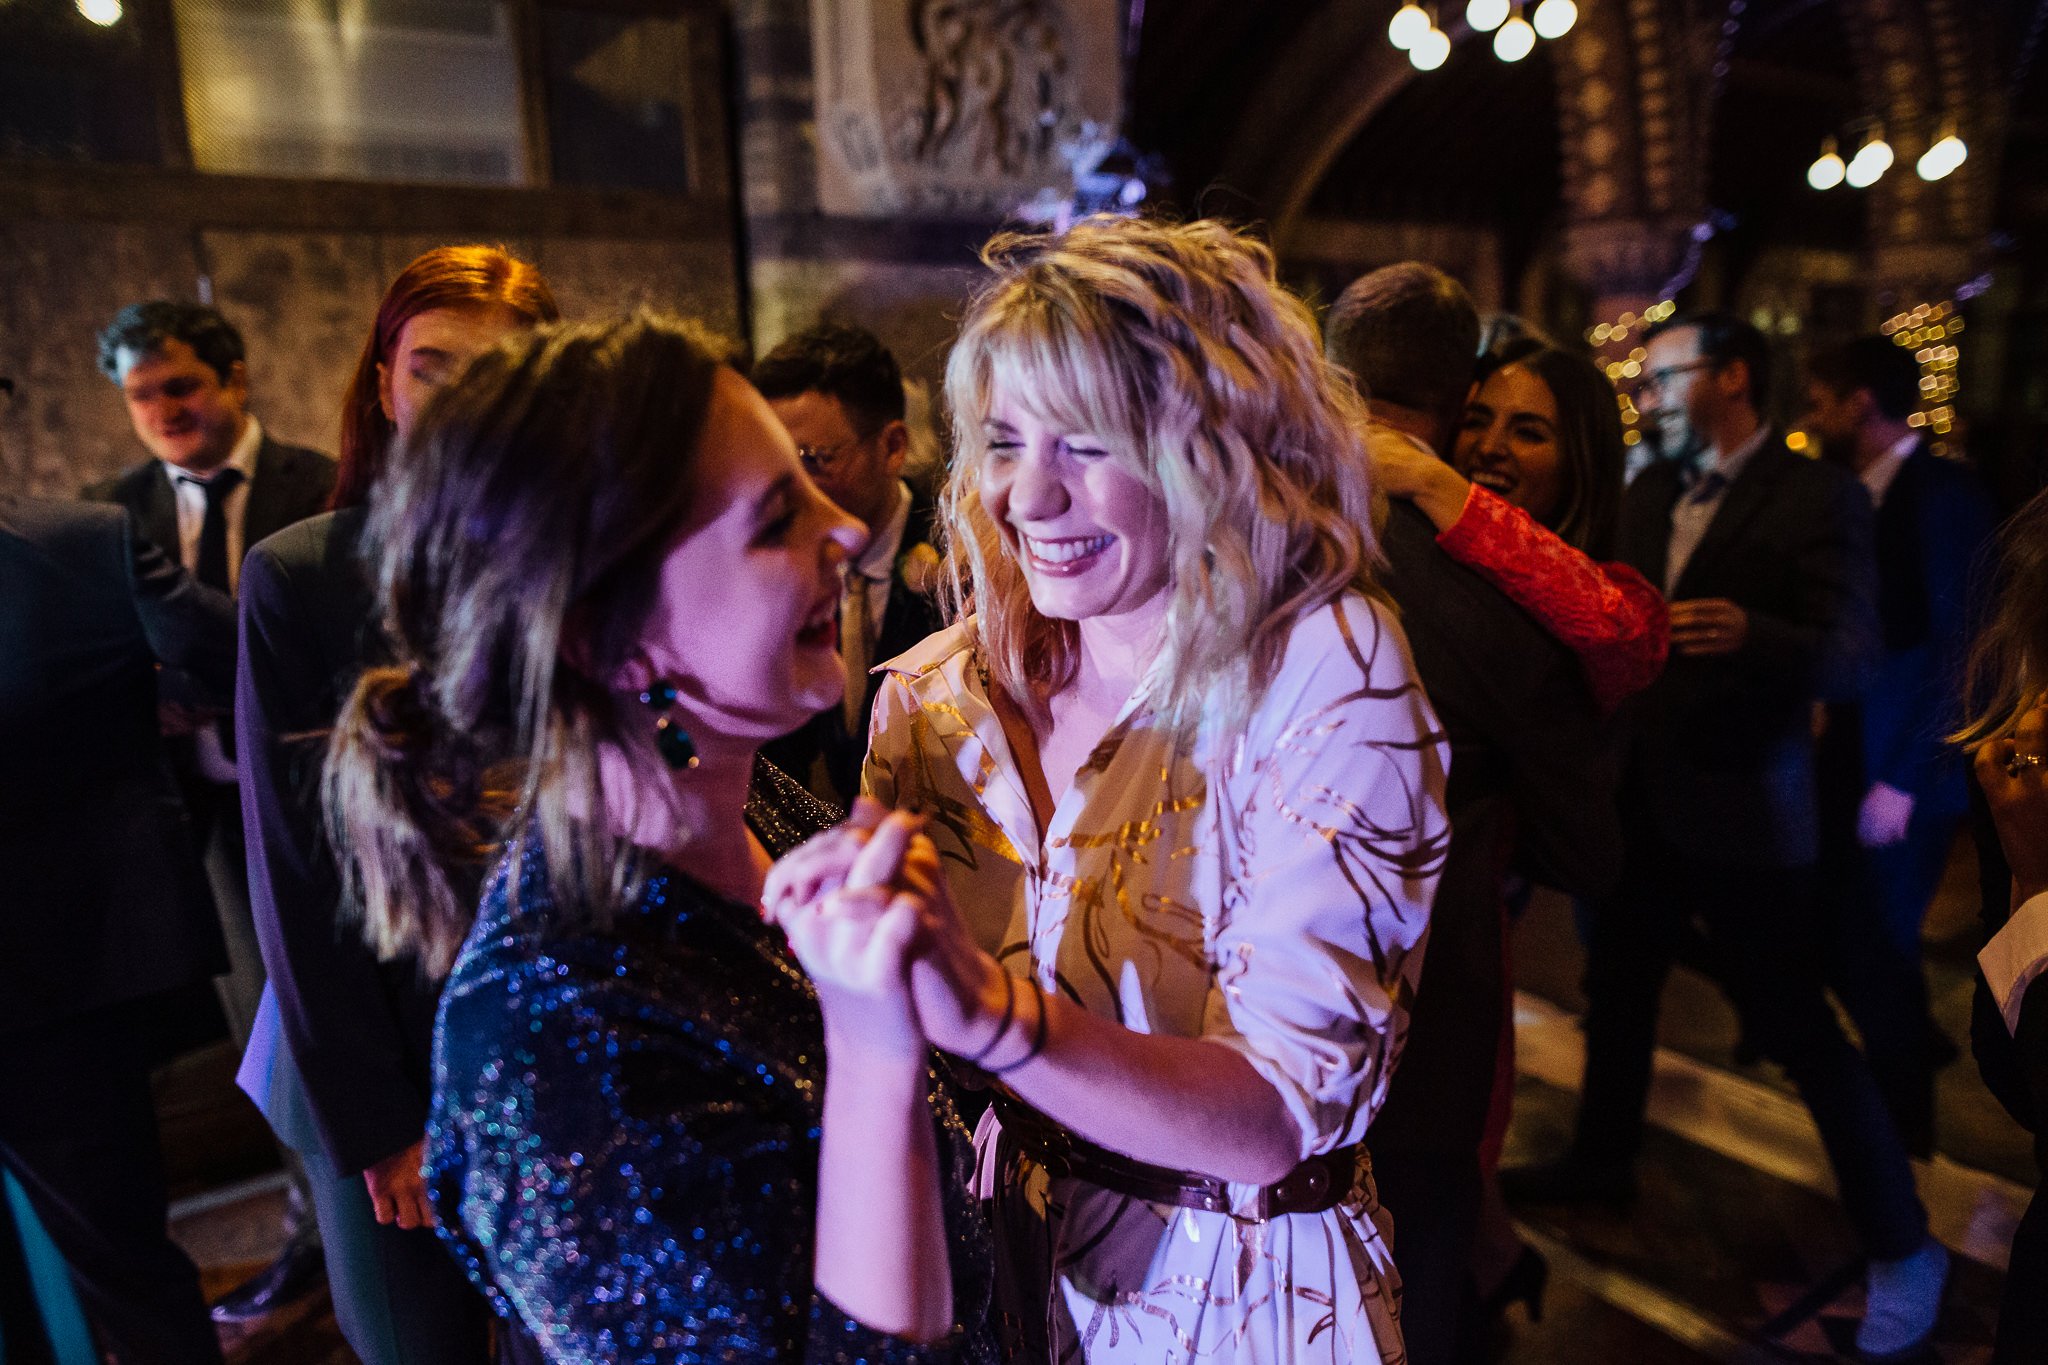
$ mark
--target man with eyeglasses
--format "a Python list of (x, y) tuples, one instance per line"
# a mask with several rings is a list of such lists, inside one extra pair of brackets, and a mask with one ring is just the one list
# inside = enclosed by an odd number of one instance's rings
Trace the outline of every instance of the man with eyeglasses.
[(1623, 1202), (1633, 1196), (1663, 983), (1682, 942), (1704, 943), (1704, 963), (1735, 1006), (1747, 1039), (1786, 1069), (1821, 1131), (1849, 1219), (1868, 1260), (1866, 1310), (1856, 1341), (1863, 1360), (1911, 1359), (1931, 1340), (1946, 1278), (1947, 1255), (1929, 1235), (1906, 1150), (1865, 1057), (1845, 1036), (1826, 994), (1826, 930), (1815, 892), (1818, 828), (1813, 717), (1815, 703), (1851, 695), (1877, 645), (1876, 580), (1871, 502), (1853, 475), (1791, 452), (1765, 421), (1770, 375), (1769, 347), (1758, 329), (1728, 314), (1696, 313), (1664, 322), (1646, 340), (1645, 383), (1636, 400), (1663, 457), (1635, 479), (1626, 496), (1619, 539), (1623, 558), (1664, 588), (1671, 601), (1672, 653), (1665, 674), (1640, 696), (1621, 792), (1627, 844), (1620, 887), (1595, 905), (1587, 971), (1587, 1061), (1574, 1144), (1560, 1161), (1503, 1173), (1510, 1198), (1530, 1202)]
[(869, 545), (848, 567), (840, 614), (840, 646), (849, 678), (842, 704), (818, 715), (795, 733), (764, 748), (764, 755), (829, 800), (847, 808), (857, 793), (877, 684), (869, 669), (916, 644), (944, 623), (931, 592), (939, 561), (932, 543), (933, 508), (915, 495), (903, 476), (910, 445), (903, 381), (896, 360), (875, 336), (859, 328), (823, 323), (782, 341), (756, 364), (751, 378), (798, 443), (800, 460), (823, 492), (869, 528)]

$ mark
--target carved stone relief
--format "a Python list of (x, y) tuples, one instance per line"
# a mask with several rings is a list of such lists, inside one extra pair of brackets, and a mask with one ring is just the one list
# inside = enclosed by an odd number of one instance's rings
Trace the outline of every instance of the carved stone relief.
[(1119, 6), (1112, 0), (812, 0), (816, 113), (819, 139), (821, 205), (829, 212), (873, 216), (909, 213), (936, 216), (1000, 214), (1047, 185), (1064, 185), (1071, 174), (1062, 150), (1091, 125), (1113, 125), (1118, 115)]

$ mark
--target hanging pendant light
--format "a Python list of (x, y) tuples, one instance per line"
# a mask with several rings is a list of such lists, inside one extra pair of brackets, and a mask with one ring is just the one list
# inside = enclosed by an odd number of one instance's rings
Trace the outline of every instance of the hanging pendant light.
[(1917, 161), (1916, 170), (1923, 180), (1936, 181), (1944, 178), (1960, 166), (1968, 157), (1967, 145), (1958, 136), (1953, 120), (1943, 125), (1942, 134)]
[(1807, 174), (1808, 183), (1814, 190), (1825, 191), (1837, 187), (1843, 182), (1847, 166), (1839, 154), (1835, 137), (1831, 135), (1824, 139), (1822, 151), (1809, 168)]
[(1465, 12), (1466, 23), (1476, 32), (1490, 32), (1498, 28), (1508, 18), (1511, 6), (1508, 0), (1469, 0)]
[(1448, 36), (1439, 28), (1433, 26), (1416, 40), (1409, 50), (1410, 63), (1419, 71), (1433, 71), (1443, 66), (1451, 51), (1451, 42)]
[(1894, 162), (1894, 151), (1884, 137), (1881, 125), (1875, 125), (1846, 168), (1845, 181), (1853, 188), (1866, 188), (1877, 181)]
[(1578, 9), (1573, 0), (1541, 0), (1531, 16), (1533, 27), (1538, 36), (1548, 41), (1562, 37), (1572, 29), (1578, 17)]
[(1387, 31), (1389, 40), (1397, 49), (1410, 50), (1415, 42), (1434, 27), (1428, 13), (1413, 0), (1407, 0), (1390, 20)]
[(1516, 13), (1503, 24), (1495, 34), (1493, 44), (1494, 53), (1501, 61), (1510, 63), (1517, 62), (1528, 56), (1534, 49), (1537, 39), (1535, 30), (1521, 15), (1518, 8)]

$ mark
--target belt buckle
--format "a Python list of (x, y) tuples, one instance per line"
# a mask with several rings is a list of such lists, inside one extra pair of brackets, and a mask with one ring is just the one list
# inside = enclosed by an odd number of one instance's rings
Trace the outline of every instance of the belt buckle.
[(1310, 1211), (1329, 1206), (1328, 1198), (1333, 1182), (1331, 1163), (1325, 1155), (1316, 1155), (1305, 1160), (1280, 1181), (1262, 1191), (1258, 1206), (1263, 1221), (1275, 1215)]

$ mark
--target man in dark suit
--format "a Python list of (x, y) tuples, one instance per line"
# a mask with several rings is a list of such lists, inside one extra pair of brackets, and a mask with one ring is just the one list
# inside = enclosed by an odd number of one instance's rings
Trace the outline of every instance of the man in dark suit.
[[(1447, 804), (1452, 833), (1431, 914), (1430, 934), (1406, 1043), (1385, 1104), (1366, 1135), (1381, 1200), (1395, 1219), (1394, 1256), (1403, 1281), (1403, 1339), (1416, 1365), (1446, 1365), (1461, 1358), (1461, 1339), (1475, 1315), (1471, 1267), (1483, 1196), (1481, 1156), (1507, 1019), (1502, 871), (1512, 838), (1516, 866), (1545, 883), (1585, 894), (1606, 888), (1618, 867), (1621, 851), (1613, 804), (1613, 752), (1575, 657), (1493, 586), (1441, 550), (1428, 517), (1405, 500), (1392, 503), (1381, 541), (1389, 564), (1381, 580), (1399, 605), (1419, 677), (1452, 744)], [(1326, 348), (1369, 393), (1373, 419), (1446, 451), (1470, 388), (1479, 332), (1477, 314), (1461, 286), (1432, 267), (1411, 263), (1376, 271), (1351, 285), (1330, 312)]]
[(1944, 738), (1961, 724), (1960, 685), (1975, 616), (1971, 571), (1997, 520), (1991, 499), (1970, 468), (1935, 455), (1912, 418), (1920, 403), (1920, 367), (1911, 351), (1873, 335), (1821, 353), (1810, 361), (1804, 429), (1821, 440), (1823, 457), (1857, 475), (1874, 503), (1881, 644), (1858, 700), (1831, 703), (1819, 754), (1821, 817), (1820, 886), (1833, 925), (1833, 986), (1856, 1024), (1882, 1091), (1911, 1153), (1924, 1158), (1933, 1155), (1935, 1050), (1945, 1044), (1931, 1021), (1921, 961), (1921, 926), (1968, 804), (1961, 756)]
[[(248, 411), (248, 382), (242, 338), (215, 309), (157, 300), (129, 306), (99, 337), (99, 367), (122, 392), (136, 435), (153, 458), (85, 492), (88, 498), (123, 504), (134, 515), (143, 535), (210, 588), (233, 593), (244, 550), (274, 532), (320, 511), (333, 487), (336, 466), (328, 456), (270, 438)], [(173, 762), (203, 850), (208, 883), (228, 948), (230, 971), (216, 985), (237, 1046), (246, 1047), (263, 988), (263, 968), (250, 909), (231, 721), (169, 708)], [(307, 1210), (303, 1176), (287, 1154), (294, 1194), (287, 1249), (271, 1267), (221, 1300), (214, 1313), (223, 1320), (254, 1318), (294, 1299), (318, 1283), (320, 1260), (316, 1223)]]
[(1850, 696), (1876, 646), (1876, 582), (1870, 502), (1854, 478), (1832, 466), (1791, 453), (1761, 418), (1769, 387), (1769, 349), (1757, 329), (1729, 315), (1700, 313), (1668, 321), (1649, 333), (1639, 404), (1664, 456), (1634, 481), (1623, 504), (1622, 556), (1671, 597), (1672, 655), (1664, 674), (1641, 696), (1622, 781), (1627, 855), (1618, 893), (1594, 906), (1587, 976), (1587, 1063), (1574, 1145), (1562, 1162), (1506, 1173), (1509, 1197), (1527, 1200), (1628, 1199), (1643, 1131), (1661, 991), (1681, 938), (1692, 928), (1704, 938), (1706, 964), (1735, 1006), (1748, 1039), (1788, 1072), (1822, 1133), (1850, 1220), (1870, 1260), (1866, 1315), (1856, 1341), (1866, 1356), (1886, 1360), (1921, 1348), (1932, 1332), (1946, 1275), (1946, 1253), (1929, 1237), (1906, 1152), (1863, 1055), (1845, 1037), (1826, 998), (1825, 929), (1814, 895), (1818, 832), (1813, 723), (1816, 702)]
[[(118, 1360), (173, 1365), (221, 1360), (194, 1266), (167, 1236), (168, 1203), (145, 1052), (150, 1004), (168, 992), (202, 982), (224, 967), (223, 946), (157, 726), (158, 668), (193, 703), (223, 702), (234, 668), (233, 615), (227, 597), (202, 587), (142, 536), (122, 509), (0, 497), (0, 765), (0, 864), (7, 872), (0, 903), (0, 1159), (20, 1183), (69, 1267), (81, 1302), (104, 1347)], [(10, 1343), (25, 1350), (41, 1329), (9, 1321)]]
[(871, 540), (848, 569), (840, 616), (840, 646), (849, 677), (842, 706), (821, 713), (796, 732), (763, 748), (764, 755), (811, 787), (817, 795), (846, 809), (858, 792), (871, 714), (881, 678), (870, 669), (917, 644), (945, 623), (933, 595), (939, 564), (930, 502), (916, 497), (902, 476), (910, 443), (901, 375), (893, 355), (872, 335), (859, 329), (829, 324), (789, 337), (755, 365), (751, 379), (790, 431), (806, 470), (829, 497), (868, 527)]
[(1974, 615), (1972, 568), (1998, 517), (1990, 496), (1969, 468), (1936, 455), (1909, 419), (1919, 408), (1919, 364), (1911, 351), (1873, 335), (1811, 358), (1806, 385), (1806, 433), (1821, 437), (1821, 455), (1859, 478), (1875, 506), (1880, 654), (1861, 700), (1831, 704), (1821, 745), (1821, 889), (1833, 928), (1833, 985), (1859, 1031), (1889, 1108), (1914, 1156), (1933, 1156), (1933, 1079), (1937, 1047), (1955, 1056), (1927, 1013), (1927, 981), (1921, 972), (1921, 927), (1967, 807), (1961, 755), (1943, 739), (1961, 723), (1960, 686)]

